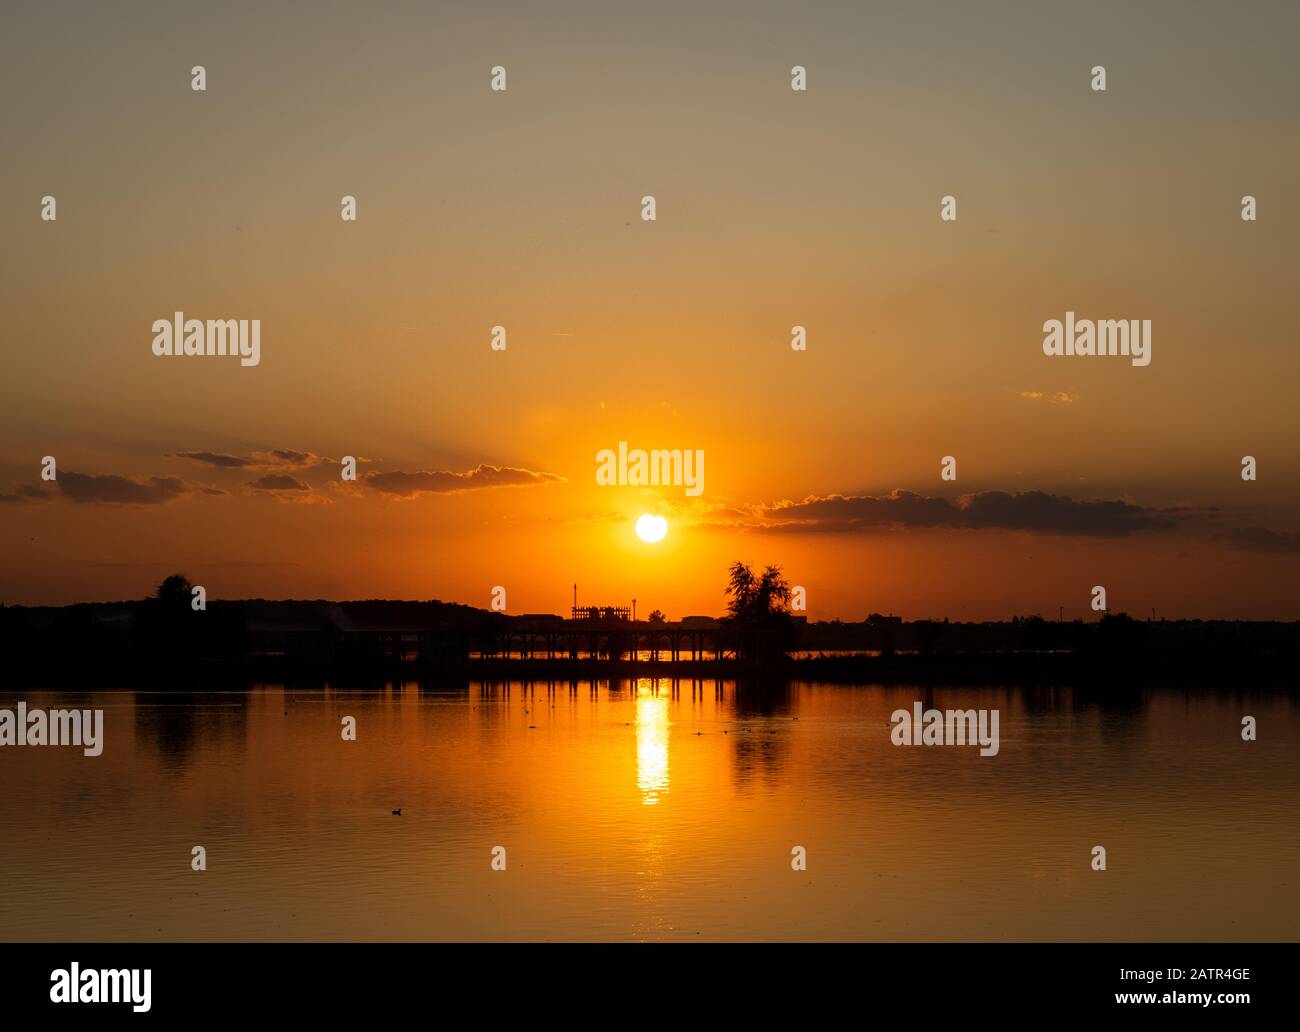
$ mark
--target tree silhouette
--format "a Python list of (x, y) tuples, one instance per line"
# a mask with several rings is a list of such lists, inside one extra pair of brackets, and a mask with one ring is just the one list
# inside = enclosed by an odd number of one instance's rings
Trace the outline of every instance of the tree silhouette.
[(747, 659), (763, 661), (783, 657), (790, 647), (793, 631), (789, 608), (792, 589), (778, 566), (770, 565), (758, 576), (744, 562), (735, 562), (730, 569), (727, 589), (729, 618), (739, 633), (737, 651)]
[(654, 624), (662, 624), (666, 622), (665, 614), (660, 609), (655, 609), (648, 616), (648, 622)]
[(140, 618), (148, 651), (155, 661), (171, 662), (194, 652), (198, 629), (191, 610), (191, 583), (185, 575), (177, 573), (165, 578), (141, 607)]
[(778, 567), (769, 565), (759, 577), (745, 564), (737, 561), (731, 566), (726, 594), (731, 596), (728, 606), (729, 613), (737, 624), (749, 627), (770, 626), (788, 621), (791, 589)]
[(193, 585), (184, 574), (178, 573), (168, 576), (159, 584), (153, 597), (167, 609), (179, 609), (188, 606), (191, 600)]

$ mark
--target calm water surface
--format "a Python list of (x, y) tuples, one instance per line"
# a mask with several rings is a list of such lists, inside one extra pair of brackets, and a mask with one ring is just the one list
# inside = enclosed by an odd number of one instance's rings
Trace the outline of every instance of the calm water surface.
[[(1294, 939), (1300, 936), (1299, 705), (1284, 693), (1154, 691), (1106, 705), (1077, 690), (857, 687), (798, 684), (762, 691), (725, 682), (646, 681), (589, 684), (301, 690), (275, 685), (222, 693), (0, 692), (0, 706), (104, 708), (106, 747), (98, 759), (71, 748), (0, 748), (0, 938), (15, 940), (740, 939)], [(936, 708), (999, 708), (1001, 750), (987, 759), (972, 748), (898, 748), (890, 743), (890, 713), (919, 699)], [(1259, 741), (1241, 742), (1240, 721), (1248, 713), (1259, 721)], [(1108, 871), (1092, 872), (1089, 852), (1098, 843), (1108, 850)], [(357, 717), (358, 741), (341, 741), (341, 716)], [(208, 871), (189, 869), (194, 845), (207, 849)], [(790, 869), (793, 846), (807, 848), (808, 871)], [(507, 871), (490, 870), (491, 850), (506, 846)]]

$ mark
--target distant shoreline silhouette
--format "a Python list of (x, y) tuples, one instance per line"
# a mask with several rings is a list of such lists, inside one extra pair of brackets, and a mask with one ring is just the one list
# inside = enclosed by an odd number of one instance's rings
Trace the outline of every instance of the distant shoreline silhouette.
[(453, 603), (392, 601), (210, 601), (202, 611), (190, 610), (188, 593), (139, 601), (46, 607), (0, 606), (0, 643), (11, 679), (28, 684), (74, 680), (108, 684), (144, 682), (187, 691), (194, 682), (295, 677), (363, 680), (390, 675), (460, 679), (581, 679), (636, 676), (703, 678), (762, 676), (847, 683), (1192, 683), (1236, 689), (1245, 683), (1292, 685), (1300, 650), (1300, 622), (1171, 620), (1139, 621), (1119, 613), (1091, 621), (1047, 621), (1035, 616), (986, 622), (910, 621), (874, 614), (861, 621), (806, 622), (794, 616), (775, 627), (748, 625), (731, 617), (637, 620), (588, 614), (580, 620), (547, 614), (513, 616)]

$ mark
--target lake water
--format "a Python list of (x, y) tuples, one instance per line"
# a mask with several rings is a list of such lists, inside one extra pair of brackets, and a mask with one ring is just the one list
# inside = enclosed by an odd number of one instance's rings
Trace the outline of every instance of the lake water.
[[(803, 684), (760, 690), (728, 682), (645, 680), (608, 683), (302, 690), (277, 686), (218, 693), (174, 694), (122, 691), (1, 693), (0, 706), (104, 708), (106, 746), (95, 759), (74, 748), (0, 747), (0, 938), (11, 940), (590, 940), (911, 939), (1274, 940), (1300, 937), (1299, 704), (1285, 693), (1151, 691), (1108, 704), (1071, 689), (853, 687)], [(990, 758), (969, 747), (895, 747), (889, 715), (919, 700), (929, 707), (998, 709), (1001, 750)], [(1241, 718), (1258, 719), (1258, 741), (1241, 741)], [(357, 718), (357, 742), (340, 738), (344, 715)], [(1090, 869), (1095, 844), (1107, 849), (1107, 871)], [(206, 848), (207, 871), (190, 870), (195, 845)], [(795, 846), (806, 849), (807, 871), (791, 870)], [(495, 846), (505, 846), (506, 871), (491, 870)]]

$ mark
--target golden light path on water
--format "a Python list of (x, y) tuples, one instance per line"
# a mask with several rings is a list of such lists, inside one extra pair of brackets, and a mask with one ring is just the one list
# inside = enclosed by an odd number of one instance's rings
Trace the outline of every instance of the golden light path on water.
[(656, 805), (669, 787), (669, 739), (671, 724), (669, 717), (669, 701), (667, 697), (657, 694), (648, 680), (638, 682), (636, 708), (637, 781), (645, 805)]

